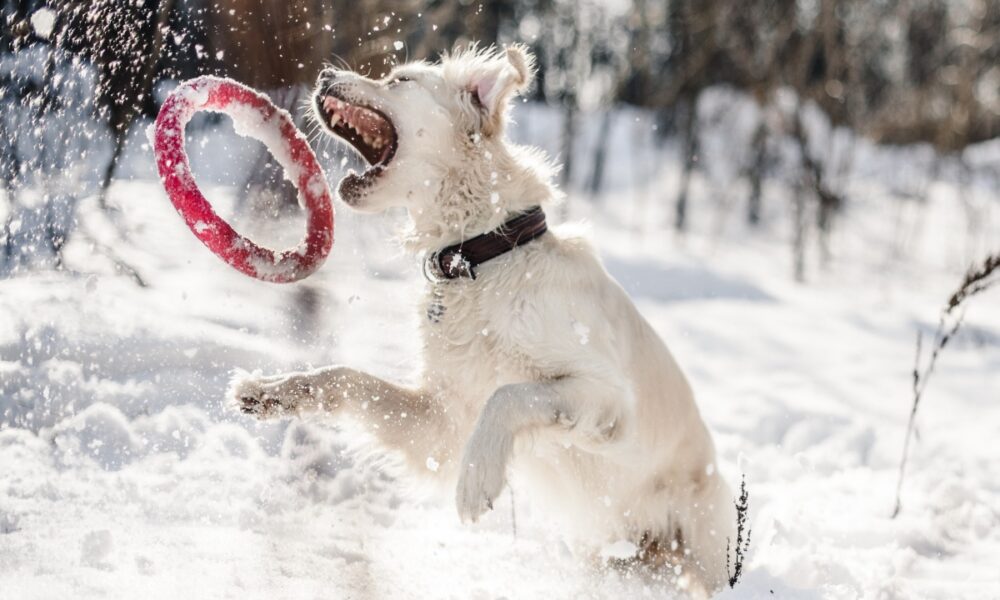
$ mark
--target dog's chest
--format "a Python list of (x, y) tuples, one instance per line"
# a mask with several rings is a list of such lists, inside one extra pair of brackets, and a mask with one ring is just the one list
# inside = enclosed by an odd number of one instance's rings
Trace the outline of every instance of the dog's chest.
[(507, 321), (516, 317), (507, 310), (502, 301), (470, 285), (465, 281), (430, 286), (423, 303), (423, 330), (427, 363), (430, 371), (437, 372), (440, 376), (463, 386), (482, 387), (492, 390), (502, 384), (525, 379), (525, 365), (517, 357), (517, 342), (510, 337)]

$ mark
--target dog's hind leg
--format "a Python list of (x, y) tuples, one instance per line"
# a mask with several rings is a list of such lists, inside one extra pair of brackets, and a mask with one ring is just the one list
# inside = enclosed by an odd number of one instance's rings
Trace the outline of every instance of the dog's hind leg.
[(309, 371), (262, 377), (245, 373), (236, 374), (231, 383), (228, 396), (241, 412), (265, 419), (320, 411), (337, 414), (345, 413), (359, 422), (386, 447), (400, 451), (409, 462), (420, 468), (430, 463), (429, 457), (439, 464), (451, 462), (458, 449), (449, 447), (455, 438), (454, 425), (442, 409), (444, 405), (438, 396), (425, 390), (404, 387), (363, 372), (342, 366), (331, 366)]
[(596, 450), (617, 438), (623, 426), (625, 392), (615, 386), (603, 382), (575, 377), (564, 377), (549, 381), (506, 385), (498, 388), (487, 402), (467, 443), (460, 463), (456, 502), (460, 518), (464, 521), (474, 521), (487, 510), (506, 484), (506, 470), (516, 437), (539, 428), (557, 428), (567, 433), (570, 442), (580, 447)]

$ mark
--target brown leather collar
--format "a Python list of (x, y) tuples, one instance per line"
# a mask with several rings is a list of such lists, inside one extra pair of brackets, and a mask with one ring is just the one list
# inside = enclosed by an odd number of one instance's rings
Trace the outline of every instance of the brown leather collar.
[(543, 210), (536, 206), (510, 219), (496, 229), (444, 248), (428, 255), (424, 263), (424, 274), (431, 282), (456, 279), (461, 277), (476, 278), (475, 268), (479, 265), (510, 251), (514, 248), (532, 241), (547, 231), (547, 226)]

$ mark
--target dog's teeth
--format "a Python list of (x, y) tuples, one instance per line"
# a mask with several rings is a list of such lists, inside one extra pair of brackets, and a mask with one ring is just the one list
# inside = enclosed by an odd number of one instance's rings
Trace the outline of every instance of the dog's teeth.
[(342, 108), (342, 103), (335, 98), (331, 97), (327, 97), (324, 101), (323, 105), (326, 110), (333, 112), (339, 112)]
[(363, 134), (362, 136), (365, 143), (369, 145), (373, 145), (373, 141), (371, 137), (367, 134)]
[(335, 126), (340, 122), (341, 118), (339, 114), (334, 113), (331, 117), (330, 120), (330, 125), (331, 127)]

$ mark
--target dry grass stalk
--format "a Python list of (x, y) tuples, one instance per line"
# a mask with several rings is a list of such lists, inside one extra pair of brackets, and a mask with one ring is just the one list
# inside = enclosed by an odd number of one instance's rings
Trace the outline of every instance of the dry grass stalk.
[(901, 489), (903, 484), (910, 442), (914, 432), (916, 414), (930, 376), (933, 372), (939, 355), (958, 331), (963, 321), (965, 313), (963, 305), (972, 297), (985, 291), (1000, 281), (1000, 253), (986, 256), (981, 266), (970, 268), (959, 287), (950, 297), (941, 313), (935, 334), (933, 347), (926, 365), (921, 369), (922, 334), (918, 332), (916, 350), (916, 357), (912, 375), (913, 400), (908, 422), (896, 490), (896, 500), (892, 517), (895, 518), (901, 512)]

